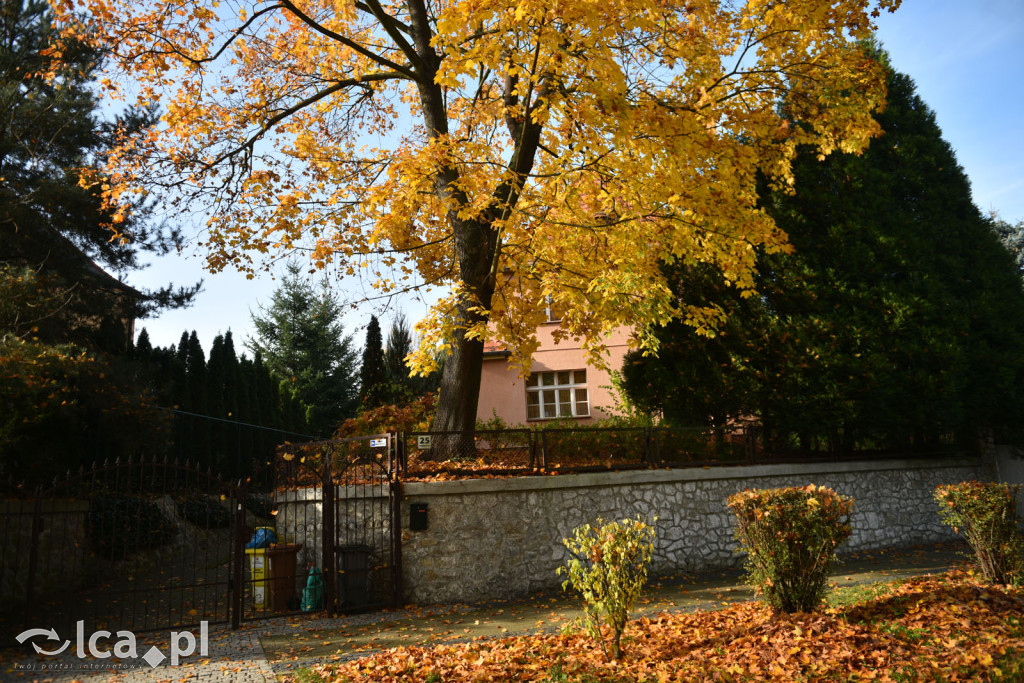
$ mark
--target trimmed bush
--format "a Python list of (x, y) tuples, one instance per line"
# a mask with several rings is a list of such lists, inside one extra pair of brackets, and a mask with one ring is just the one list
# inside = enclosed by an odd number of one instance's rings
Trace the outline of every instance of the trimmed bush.
[(153, 502), (141, 497), (116, 496), (98, 497), (91, 502), (89, 513), (89, 535), (94, 553), (108, 559), (117, 560), (140, 551), (160, 547), (171, 541), (176, 533), (175, 526)]
[(981, 573), (987, 581), (1003, 584), (1019, 583), (1024, 577), (1024, 546), (1019, 529), (1020, 518), (1017, 513), (1016, 504), (1021, 485), (987, 482), (970, 481), (958, 484), (937, 486), (934, 496), (939, 505), (939, 518), (965, 538), (975, 554)]
[(746, 490), (735, 494), (728, 499), (728, 504), (737, 516), (737, 537), (747, 555), (746, 567), (748, 580), (762, 595), (776, 613), (812, 612), (819, 607), (826, 593), (828, 576), (836, 561), (835, 550), (852, 534), (849, 519), (854, 500), (827, 488), (810, 486), (760, 490)]
[(228, 511), (219, 501), (207, 496), (193, 495), (180, 500), (177, 504), (177, 509), (182, 518), (194, 525), (208, 529), (228, 527), (231, 518)]
[(565, 566), (558, 569), (558, 574), (565, 574), (569, 577), (563, 584), (563, 591), (571, 584), (584, 599), (584, 616), (575, 623), (599, 643), (607, 659), (622, 659), (621, 639), (629, 613), (642, 591), (647, 579), (647, 570), (652, 556), (655, 532), (653, 527), (639, 519), (605, 523), (600, 517), (594, 524), (584, 525), (574, 530), (572, 537), (562, 541), (574, 557)]

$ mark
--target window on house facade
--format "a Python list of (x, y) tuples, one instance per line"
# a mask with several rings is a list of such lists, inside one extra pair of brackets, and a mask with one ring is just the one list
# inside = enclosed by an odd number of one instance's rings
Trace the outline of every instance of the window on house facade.
[(550, 323), (556, 323), (560, 321), (561, 317), (554, 306), (553, 299), (549, 294), (545, 300), (545, 322)]
[(586, 370), (579, 370), (532, 373), (526, 382), (527, 416), (528, 420), (581, 417), (589, 417), (589, 401), (586, 383)]

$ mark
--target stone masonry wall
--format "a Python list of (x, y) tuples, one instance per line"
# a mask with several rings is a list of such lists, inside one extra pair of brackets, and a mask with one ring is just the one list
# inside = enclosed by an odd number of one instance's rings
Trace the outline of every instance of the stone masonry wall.
[[(847, 551), (893, 547), (952, 539), (952, 531), (940, 524), (932, 494), (936, 485), (975, 479), (992, 480), (992, 463), (975, 459), (938, 459), (927, 462), (895, 459), (886, 461), (772, 465), (706, 469), (650, 470), (488, 480), (405, 483), (402, 506), (404, 600), (420, 604), (467, 602), (509, 597), (560, 585), (555, 570), (569, 558), (561, 542), (574, 528), (602, 516), (606, 520), (634, 517), (658, 518), (653, 574), (739, 565), (732, 516), (724, 501), (733, 493), (748, 488), (824, 485), (855, 499), (852, 534)], [(409, 504), (428, 504), (428, 530), (409, 531)]]

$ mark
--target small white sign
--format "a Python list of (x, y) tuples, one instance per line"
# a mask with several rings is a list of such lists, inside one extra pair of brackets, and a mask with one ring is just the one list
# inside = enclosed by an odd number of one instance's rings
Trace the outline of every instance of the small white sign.
[(378, 438), (376, 439), (370, 439), (370, 447), (373, 448), (387, 447), (387, 438)]
[(432, 435), (417, 435), (417, 450), (430, 450), (432, 446)]

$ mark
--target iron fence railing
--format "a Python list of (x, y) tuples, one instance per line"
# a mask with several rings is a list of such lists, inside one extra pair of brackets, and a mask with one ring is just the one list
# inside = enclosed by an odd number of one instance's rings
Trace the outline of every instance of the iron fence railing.
[(764, 440), (759, 427), (747, 425), (721, 428), (602, 427), (477, 430), (470, 432), (407, 432), (398, 437), (397, 471), (405, 478), (439, 475), (504, 474), (509, 475), (555, 472), (577, 472), (614, 469), (812, 462), (898, 457), (905, 458), (922, 458), (965, 453), (951, 444), (927, 448), (887, 449), (882, 448), (844, 449), (809, 447)]
[[(398, 449), (394, 434), (383, 433), (348, 438), (285, 444), (280, 447), (273, 465), (257, 473), (246, 484), (247, 490), (257, 491), (272, 504), (279, 547), (295, 553), (283, 564), (270, 599), (262, 602), (245, 597), (240, 614), (247, 621), (299, 611), (354, 612), (393, 606), (400, 601), (401, 563), (396, 467)], [(320, 577), (321, 592), (310, 597), (305, 589), (314, 574)], [(290, 604), (283, 596), (293, 595), (297, 599)]]
[(59, 477), (51, 487), (28, 490), (24, 487), (0, 491), (0, 634), (7, 636), (45, 617), (46, 625), (67, 631), (80, 622), (91, 628), (123, 629), (139, 631), (229, 622), (233, 567), (239, 558), (231, 552), (239, 532), (235, 510), (241, 508), (236, 486), (206, 469), (160, 457), (96, 464), (75, 474)]

